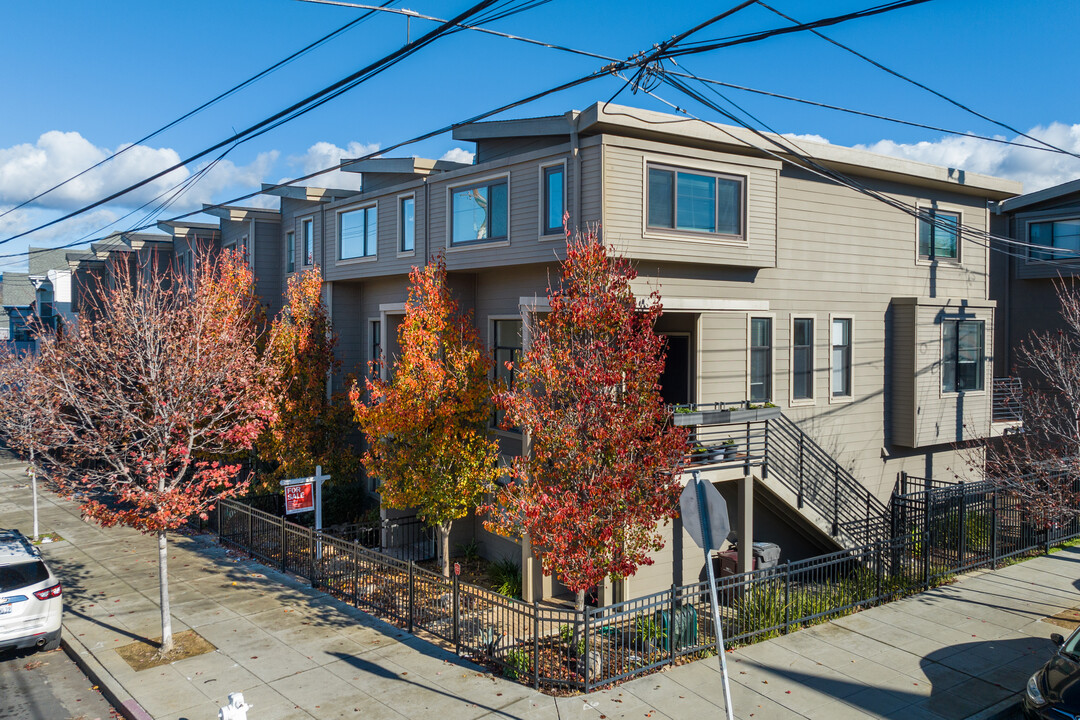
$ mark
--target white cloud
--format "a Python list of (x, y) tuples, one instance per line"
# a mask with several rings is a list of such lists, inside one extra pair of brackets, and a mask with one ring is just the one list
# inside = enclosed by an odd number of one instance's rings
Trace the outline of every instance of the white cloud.
[(825, 144), (831, 144), (829, 140), (817, 134), (808, 134), (784, 133), (781, 137), (789, 138), (796, 141), (807, 141)]
[[(859, 149), (984, 174), (1002, 177), (1022, 182), (1026, 193), (1080, 178), (1080, 159), (1068, 155), (998, 143), (966, 136), (949, 136), (938, 140), (907, 144), (885, 139), (868, 145), (855, 145)], [(1068, 151), (1080, 154), (1080, 124), (1069, 125), (1055, 122), (1047, 126), (1037, 126), (1026, 133), (1031, 136)], [(1018, 137), (1010, 140), (1031, 145), (1032, 141)]]
[[(309, 147), (305, 154), (288, 158), (289, 166), (299, 169), (298, 176), (303, 176), (339, 164), (343, 159), (361, 157), (377, 151), (380, 147), (378, 143), (367, 144), (352, 141), (344, 149), (328, 142), (320, 141)], [(308, 186), (356, 190), (361, 189), (362, 178), (360, 174), (335, 170), (300, 183)]]
[(441, 156), (439, 160), (455, 162), (468, 164), (472, 164), (475, 154), (474, 152), (470, 152), (460, 147), (456, 147), (448, 151)]

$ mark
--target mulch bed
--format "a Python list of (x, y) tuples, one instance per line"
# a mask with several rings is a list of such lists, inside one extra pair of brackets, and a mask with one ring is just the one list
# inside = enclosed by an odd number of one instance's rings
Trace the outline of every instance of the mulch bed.
[(216, 647), (192, 630), (187, 630), (173, 635), (174, 647), (173, 651), (163, 657), (160, 653), (161, 636), (148, 641), (140, 640), (115, 649), (116, 651), (136, 672), (172, 663), (180, 660), (214, 651)]

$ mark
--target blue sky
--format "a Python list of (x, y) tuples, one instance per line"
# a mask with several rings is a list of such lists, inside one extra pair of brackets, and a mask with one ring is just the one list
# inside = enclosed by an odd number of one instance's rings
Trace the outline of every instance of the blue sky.
[[(0, 212), (127, 144), (353, 18), (361, 10), (290, 0), (189, 0), (184, 3), (50, 1), (5, 6), (5, 41), (0, 47), (5, 112), (0, 117)], [(259, 182), (295, 177), (350, 155), (390, 144), (584, 74), (602, 63), (468, 31), (444, 38), (347, 95), (240, 147), (165, 213), (165, 217), (256, 189)], [(823, 32), (989, 116), (1080, 153), (1080, 94), (1072, 77), (1080, 57), (1075, 39), (1080, 29), (1080, 3), (1073, 1), (935, 0), (925, 4), (829, 28)], [(378, 15), (302, 58), (56, 194), (0, 218), (0, 240), (84, 204), (228, 136), (399, 47), (405, 40), (406, 22), (401, 16)], [(683, 67), (705, 77), (972, 133), (1013, 138), (1012, 134), (900, 81), (805, 32), (682, 58)], [(777, 131), (819, 136), (830, 141), (1023, 180), (1028, 190), (1080, 177), (1080, 161), (1066, 156), (1020, 150), (727, 90), (730, 97)], [(735, 3), (666, 3), (653, 0), (554, 1), (492, 24), (492, 28), (622, 58), (673, 35)], [(132, 201), (118, 202), (41, 233), (0, 246), (0, 254), (23, 251), (28, 244), (53, 246), (94, 232), (167, 186)], [(607, 78), (513, 111), (511, 117), (560, 113), (611, 97), (622, 81)], [(694, 37), (705, 40), (786, 25), (761, 6), (751, 6)], [(804, 21), (869, 7), (871, 0), (775, 0), (775, 7)], [(400, 0), (395, 6), (447, 18), (470, 6), (466, 0)], [(435, 157), (469, 147), (444, 136), (396, 153)], [(624, 91), (618, 102), (660, 110), (667, 109), (649, 96)], [(668, 88), (657, 93), (709, 119), (719, 118)], [(0, 258), (0, 268), (18, 269), (25, 261)], [(413, 38), (434, 25), (413, 20)], [(126, 229), (143, 217), (137, 214), (110, 229)]]

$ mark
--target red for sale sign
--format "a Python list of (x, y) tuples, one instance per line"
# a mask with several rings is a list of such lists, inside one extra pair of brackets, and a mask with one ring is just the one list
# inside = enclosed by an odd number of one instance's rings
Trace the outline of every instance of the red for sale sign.
[(284, 489), (286, 514), (292, 514), (314, 510), (314, 496), (313, 483), (308, 483), (286, 486)]

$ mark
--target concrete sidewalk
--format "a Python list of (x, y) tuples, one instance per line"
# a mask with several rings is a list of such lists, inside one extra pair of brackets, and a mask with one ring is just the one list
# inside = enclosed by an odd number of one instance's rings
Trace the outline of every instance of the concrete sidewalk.
[[(155, 719), (214, 719), (229, 692), (241, 691), (253, 706), (251, 720), (283, 718), (454, 718), (507, 717), (520, 719), (714, 717), (722, 714), (722, 693), (717, 658), (691, 663), (586, 696), (554, 699), (494, 675), (269, 568), (225, 552), (206, 537), (174, 537), (169, 555), (174, 632), (193, 627), (219, 650), (136, 674), (113, 650), (134, 639), (159, 635), (155, 540), (123, 528), (104, 530), (81, 521), (76, 506), (43, 492), (39, 500), (42, 530), (57, 531), (66, 541), (44, 549), (52, 565), (65, 581), (66, 635), (72, 649), (130, 710), (136, 703)], [(960, 718), (993, 713), (1012, 702), (1028, 677), (1049, 655), (1051, 626), (1040, 619), (1079, 604), (1080, 550), (1071, 549), (994, 572), (973, 573), (952, 585), (728, 654), (734, 707), (739, 718)], [(19, 464), (0, 459), (0, 526), (31, 530), (30, 492)]]

